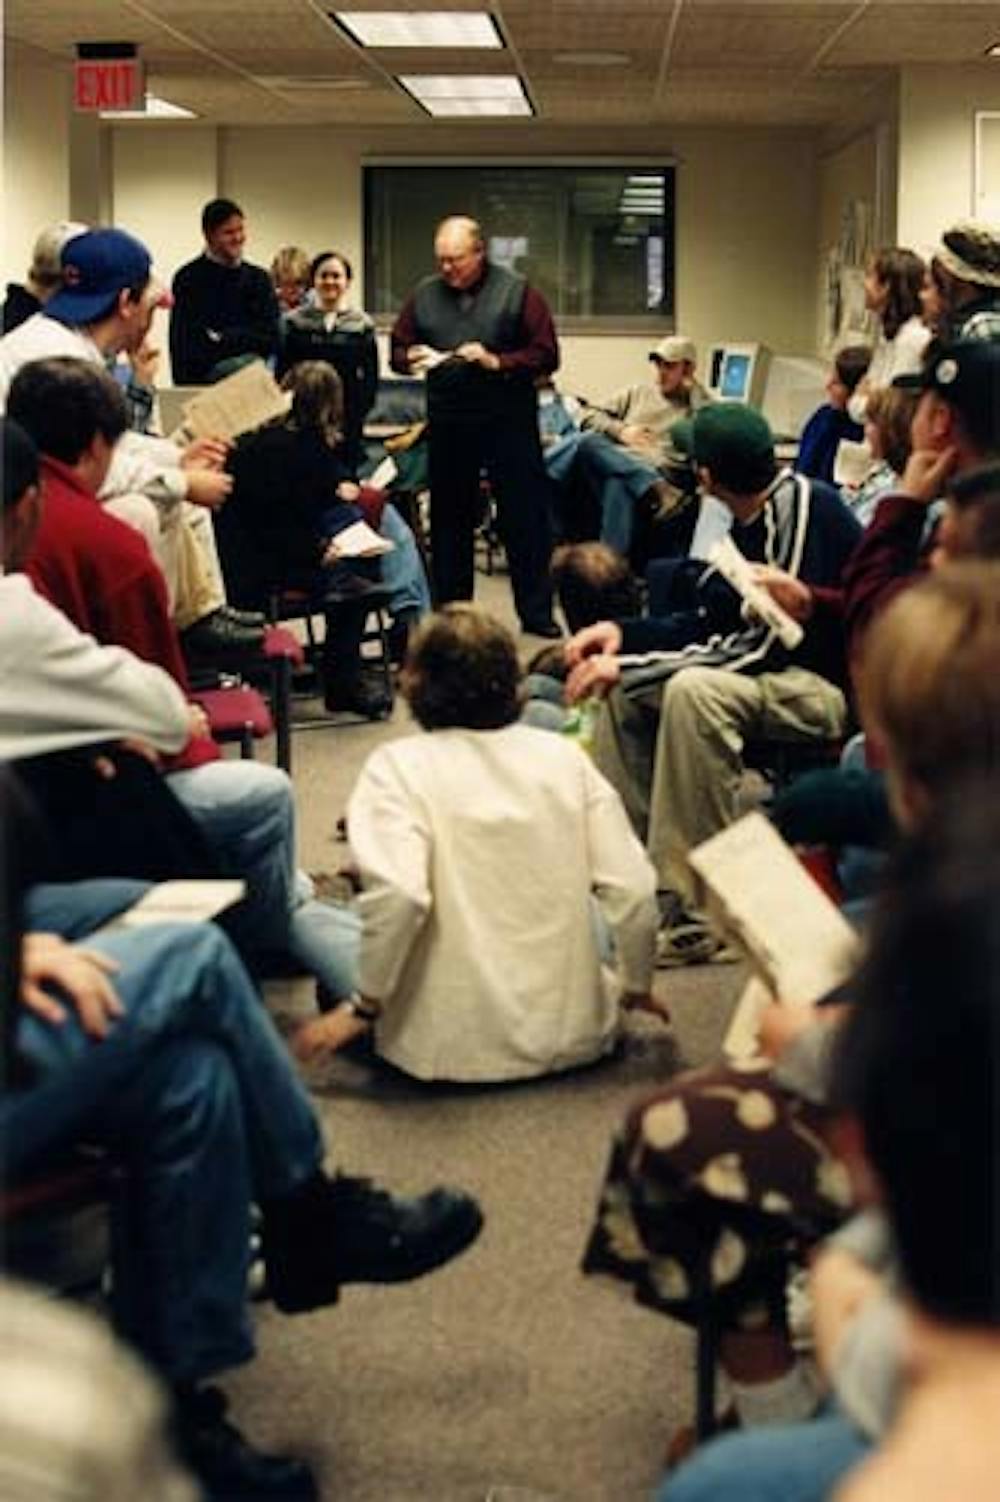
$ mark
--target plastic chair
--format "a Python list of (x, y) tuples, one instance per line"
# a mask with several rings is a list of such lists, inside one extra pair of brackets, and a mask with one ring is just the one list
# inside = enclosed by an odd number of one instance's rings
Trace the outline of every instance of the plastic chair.
[[(302, 660), (312, 668), (318, 682), (321, 678), (322, 640), (317, 636), (315, 620), (329, 606), (358, 602), (358, 593), (328, 589), (321, 598), (308, 590), (274, 588), (269, 596), (268, 615), (272, 622), (295, 619), (304, 621), (306, 644)], [(387, 699), (391, 701), (393, 690), (388, 624), (389, 591), (374, 583), (366, 589), (361, 597), (366, 605), (368, 613), (360, 644), (363, 652), (365, 645), (377, 644), (377, 661)], [(298, 728), (307, 729), (342, 723), (338, 715), (297, 722)]]
[(213, 687), (192, 689), (191, 697), (206, 713), (212, 738), (221, 743), (238, 743), (241, 759), (254, 759), (254, 740), (265, 738), (273, 733), (274, 725), (269, 708), (258, 691), (236, 680)]

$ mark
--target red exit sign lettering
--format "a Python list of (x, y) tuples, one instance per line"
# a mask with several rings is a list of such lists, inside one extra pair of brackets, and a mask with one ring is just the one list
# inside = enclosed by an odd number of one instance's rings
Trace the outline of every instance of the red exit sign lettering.
[(135, 58), (77, 60), (75, 64), (75, 82), (74, 101), (76, 110), (84, 112), (117, 111), (143, 111), (145, 106), (145, 69), (141, 61)]

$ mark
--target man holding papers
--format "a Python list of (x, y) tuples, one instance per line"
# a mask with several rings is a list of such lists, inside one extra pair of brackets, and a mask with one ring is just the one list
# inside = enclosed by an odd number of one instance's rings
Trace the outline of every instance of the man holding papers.
[[(829, 740), (841, 736), (846, 720), (840, 574), (861, 530), (835, 492), (821, 483), (776, 470), (771, 432), (762, 415), (738, 403), (721, 403), (699, 410), (691, 425), (691, 447), (701, 488), (724, 503), (734, 515), (733, 542), (743, 558), (756, 565), (753, 578), (792, 619), (784, 627), (771, 610), (762, 621), (734, 588), (722, 586), (711, 567), (700, 576), (682, 615), (599, 623), (580, 632), (567, 644), (567, 695), (572, 703), (593, 695), (607, 696), (597, 727), (594, 752), (598, 766), (620, 793), (638, 834), (645, 839), (665, 900), (667, 930), (661, 938), (661, 958), (667, 963), (696, 963), (712, 957), (719, 944), (687, 906), (692, 898), (685, 852), (734, 820), (746, 739)], [(800, 643), (790, 648), (795, 635), (795, 622), (803, 629)]]

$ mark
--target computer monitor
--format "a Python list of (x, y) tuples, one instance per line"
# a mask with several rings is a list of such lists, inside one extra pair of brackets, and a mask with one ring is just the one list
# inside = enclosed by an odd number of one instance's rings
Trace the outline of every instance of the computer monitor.
[(760, 343), (728, 343), (713, 347), (710, 352), (708, 389), (716, 399), (735, 401), (760, 407), (766, 381), (771, 352)]

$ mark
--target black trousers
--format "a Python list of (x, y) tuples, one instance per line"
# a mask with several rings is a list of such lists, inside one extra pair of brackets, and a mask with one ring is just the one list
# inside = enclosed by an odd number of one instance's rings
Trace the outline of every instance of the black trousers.
[(450, 420), (434, 416), (429, 427), (429, 462), (432, 583), (436, 604), (474, 597), (474, 531), (481, 514), (480, 476), (485, 469), (496, 499), (499, 525), (508, 560), (515, 607), (522, 624), (537, 624), (551, 619), (552, 597), (548, 569), (552, 547), (549, 482), (544, 466), (534, 406), (522, 408), (492, 419)]

